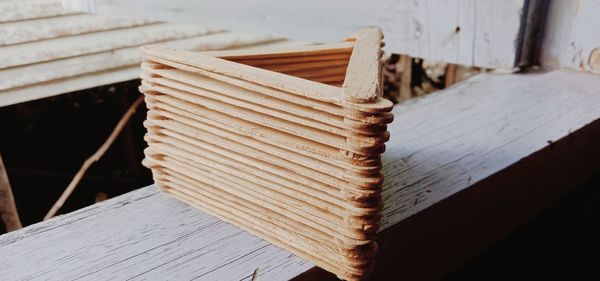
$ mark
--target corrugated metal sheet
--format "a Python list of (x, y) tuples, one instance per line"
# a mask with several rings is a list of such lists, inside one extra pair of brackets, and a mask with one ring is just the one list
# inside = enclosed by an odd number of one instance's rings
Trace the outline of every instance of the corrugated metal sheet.
[(259, 48), (269, 46), (285, 46), (306, 44), (262, 35), (225, 31), (203, 26), (185, 24), (165, 23), (141, 19), (131, 19), (99, 15), (76, 13), (62, 8), (60, 0), (0, 0), (0, 107), (84, 89), (138, 78), (140, 57), (138, 50), (139, 46), (147, 44), (166, 44), (174, 47), (198, 51), (243, 48)]

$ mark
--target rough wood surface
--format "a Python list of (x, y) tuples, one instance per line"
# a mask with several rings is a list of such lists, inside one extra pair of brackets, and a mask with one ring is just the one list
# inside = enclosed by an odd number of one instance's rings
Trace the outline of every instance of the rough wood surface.
[[(383, 156), (385, 177), (383, 231), (395, 225), (400, 225), (408, 218), (455, 194), (489, 177), (595, 121), (600, 119), (600, 77), (567, 71), (558, 71), (545, 74), (518, 74), (512, 75), (482, 74), (441, 92), (399, 105), (394, 110), (397, 121), (389, 130), (393, 133), (386, 152)], [(301, 259), (173, 199), (149, 187), (0, 237), (0, 255), (8, 257), (0, 271), (0, 276), (9, 276), (7, 280), (23, 280), (28, 278), (105, 280), (116, 279), (151, 279), (248, 280), (257, 268), (258, 280), (285, 280), (309, 269), (313, 266)], [(508, 184), (499, 192), (517, 192)], [(445, 225), (438, 221), (429, 225)]]
[(349, 102), (367, 103), (374, 100), (378, 97), (383, 95), (382, 74), (382, 66), (381, 57), (383, 53), (381, 49), (383, 42), (383, 35), (379, 29), (373, 28), (366, 28), (359, 31), (354, 38), (348, 40), (353, 40), (355, 44), (348, 64), (346, 76), (343, 84), (344, 98)]
[(67, 16), (44, 18), (0, 24), (0, 46), (23, 43), (81, 34), (121, 28), (127, 28), (154, 23), (153, 21), (141, 19), (129, 19), (107, 16), (101, 16), (86, 14), (68, 15)]
[[(297, 43), (269, 36), (235, 32), (222, 32), (216, 29), (190, 25), (167, 24), (145, 19), (136, 19), (86, 14), (81, 14), (63, 9), (59, 0), (41, 0), (27, 1), (1, 0), (0, 5), (0, 106), (4, 106), (97, 86), (139, 78), (134, 68), (140, 61), (139, 46), (143, 44), (158, 43), (177, 48), (201, 51), (248, 47), (266, 47), (271, 44), (284, 45), (292, 45)], [(307, 42), (298, 42), (301, 46)]]
[[(5, 68), (60, 59), (87, 54), (113, 50), (116, 49), (153, 43), (170, 40), (180, 39), (207, 34), (218, 31), (213, 29), (192, 25), (170, 24), (159, 24), (157, 25), (148, 25), (122, 30), (113, 30), (101, 32), (85, 34), (43, 41), (32, 42), (27, 44), (5, 46), (0, 53), (0, 68)], [(44, 50), (42, 53), (38, 50)]]
[[(357, 28), (378, 26), (386, 36), (386, 51), (453, 63), (493, 68), (512, 68), (517, 60), (523, 12), (527, 1), (521, 0), (499, 1), (490, 0), (412, 1), (408, 0), (348, 1), (322, 1), (318, 0), (298, 1), (248, 1), (240, 0), (223, 2), (183, 0), (162, 1), (158, 0), (126, 0), (122, 1), (94, 0), (92, 5), (86, 5), (84, 10), (104, 14), (116, 14), (147, 17), (167, 21), (179, 21), (192, 22), (235, 30), (257, 32), (263, 34), (270, 34), (298, 40), (307, 40), (315, 42), (335, 42), (341, 37), (355, 32)], [(80, 2), (91, 3), (87, 0), (68, 0), (72, 2)]]
[[(139, 46), (129, 47), (109, 50), (109, 51), (87, 54), (56, 60), (3, 69), (0, 69), (0, 95), (2, 95), (2, 91), (36, 84), (61, 79), (112, 69), (116, 69), (131, 66), (138, 66), (140, 61)], [(214, 50), (268, 42), (272, 40), (272, 37), (255, 35), (246, 33), (232, 32), (222, 32), (208, 35), (175, 40), (162, 43), (163, 45), (175, 48), (183, 48), (196, 51)], [(125, 81), (137, 78), (139, 75), (124, 78), (115, 82)], [(50, 69), (54, 71), (47, 71)]]

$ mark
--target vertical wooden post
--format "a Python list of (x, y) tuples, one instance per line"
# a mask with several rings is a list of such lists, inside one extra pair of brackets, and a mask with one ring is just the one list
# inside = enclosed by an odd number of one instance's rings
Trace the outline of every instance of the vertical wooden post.
[(412, 82), (412, 58), (407, 55), (401, 55), (400, 59), (399, 68), (401, 72), (400, 83), (399, 94), (400, 100), (405, 100), (409, 99), (413, 96), (412, 93), (411, 80)]
[(7, 232), (8, 232), (22, 228), (22, 226), (18, 214), (12, 191), (6, 170), (0, 154), (0, 215), (6, 227)]
[(447, 88), (454, 84), (456, 82), (457, 78), (457, 70), (458, 66), (455, 64), (454, 64), (448, 63), (445, 70), (445, 82), (444, 87)]

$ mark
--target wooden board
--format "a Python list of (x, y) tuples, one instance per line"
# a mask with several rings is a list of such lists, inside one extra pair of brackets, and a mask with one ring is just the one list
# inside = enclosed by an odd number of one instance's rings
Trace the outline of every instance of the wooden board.
[[(600, 77), (567, 71), (559, 71), (546, 74), (480, 75), (435, 95), (430, 95), (397, 106), (394, 110), (398, 122), (389, 128), (392, 138), (384, 155), (384, 212), (381, 234), (388, 236), (382, 250), (395, 249), (388, 256), (392, 263), (379, 262), (382, 271), (393, 272), (403, 271), (410, 276), (423, 277), (437, 270), (436, 265), (453, 266), (489, 245), (548, 204), (553, 196), (579, 183), (592, 170), (600, 166), (597, 147), (600, 113), (597, 109), (600, 105)], [(302, 259), (157, 191), (155, 187), (148, 187), (0, 237), (0, 255), (8, 257), (0, 269), (0, 276), (9, 276), (7, 280), (22, 280), (27, 278), (100, 280), (123, 279), (150, 279), (251, 280), (255, 270), (258, 280), (286, 280), (310, 269), (312, 265)], [(467, 191), (476, 191), (465, 200), (453, 200)], [(589, 158), (573, 158), (572, 151)], [(527, 202), (516, 203), (515, 198), (529, 198)], [(513, 209), (528, 213), (513, 212), (508, 218), (506, 212)], [(565, 178), (562, 173), (572, 170), (571, 177)], [(514, 201), (494, 201), (507, 196)], [(435, 216), (426, 215), (435, 208)], [(452, 227), (457, 222), (466, 227)], [(469, 220), (476, 214), (479, 220)], [(589, 133), (589, 126), (597, 130)], [(399, 252), (397, 245), (405, 245)], [(495, 190), (492, 195), (485, 190)]]
[(412, 1), (408, 0), (348, 1), (246, 1), (242, 0), (222, 2), (183, 0), (161, 1), (133, 0), (119, 1), (95, 0), (91, 2), (86, 0), (69, 0), (69, 2), (87, 4), (81, 7), (83, 11), (145, 17), (166, 21), (191, 22), (207, 25), (212, 25), (234, 30), (255, 32), (280, 36), (297, 40), (307, 40), (315, 42), (335, 42), (342, 36), (353, 33), (358, 28), (375, 26), (381, 28), (386, 37), (386, 51), (446, 62), (492, 68), (513, 68), (519, 59), (522, 38), (521, 30), (526, 21), (522, 20), (528, 1), (521, 0), (499, 1), (490, 0)]
[(308, 42), (294, 42), (269, 36), (237, 32), (224, 32), (217, 29), (194, 25), (167, 24), (145, 19), (83, 14), (64, 9), (59, 0), (46, 0), (26, 1), (4, 0), (0, 2), (0, 83), (0, 106), (5, 106), (97, 86), (125, 81), (138, 78), (140, 73), (133, 68), (139, 65), (139, 46), (143, 44), (160, 43), (173, 47), (201, 51), (237, 48), (265, 47), (271, 44), (304, 45)]
[(74, 15), (34, 19), (0, 24), (0, 46), (31, 42), (74, 35), (124, 28), (132, 27), (150, 24), (155, 22), (143, 19), (130, 19), (107, 16), (100, 16), (88, 14), (77, 14)]
[[(100, 71), (130, 66), (135, 66), (139, 65), (140, 59), (139, 46), (129, 47), (114, 49), (107, 51), (81, 55), (67, 58), (3, 69), (0, 69), (0, 96), (2, 91), (46, 82), (54, 80), (63, 79)], [(235, 32), (220, 32), (202, 36), (174, 40), (163, 43), (166, 47), (183, 48), (196, 51), (223, 49), (273, 41), (272, 37)], [(117, 82), (136, 79), (139, 75), (134, 76), (124, 77)], [(50, 69), (54, 71), (47, 71)]]

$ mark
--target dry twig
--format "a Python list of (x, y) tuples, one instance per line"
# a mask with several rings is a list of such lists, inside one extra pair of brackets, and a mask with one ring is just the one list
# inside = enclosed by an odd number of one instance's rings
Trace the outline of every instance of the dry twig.
[(85, 161), (70, 183), (57, 201), (43, 218), (46, 220), (53, 217), (56, 213), (63, 205), (66, 200), (72, 193), (82, 178), (85, 173), (92, 164), (100, 159), (108, 149), (117, 137), (130, 118), (135, 112), (136, 108), (142, 103), (144, 97), (139, 97), (129, 108), (117, 124), (110, 135), (102, 145), (92, 156), (85, 160)]

